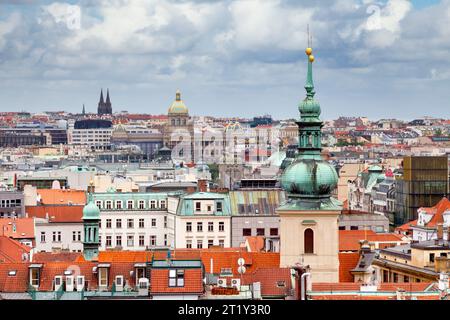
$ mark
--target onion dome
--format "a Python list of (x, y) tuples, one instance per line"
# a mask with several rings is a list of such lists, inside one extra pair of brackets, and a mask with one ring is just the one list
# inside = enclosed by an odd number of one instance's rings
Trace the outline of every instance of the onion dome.
[(91, 193), (89, 193), (89, 197), (87, 205), (83, 208), (83, 220), (99, 220), (100, 218), (100, 210), (96, 204), (95, 204)]
[(284, 190), (291, 196), (319, 197), (324, 196), (330, 196), (331, 192), (337, 187), (338, 180), (338, 176), (335, 169), (332, 165), (325, 161), (310, 159), (296, 159), (285, 171), (281, 180), (281, 184)]
[(178, 89), (176, 93), (176, 98), (175, 100), (169, 108), (168, 110), (168, 114), (171, 115), (187, 115), (188, 113), (188, 109), (184, 103), (181, 99), (181, 93)]

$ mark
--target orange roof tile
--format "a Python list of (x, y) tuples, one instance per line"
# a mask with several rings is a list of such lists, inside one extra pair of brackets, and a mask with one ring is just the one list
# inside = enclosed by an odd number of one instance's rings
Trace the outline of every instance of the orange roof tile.
[(21, 243), (6, 236), (0, 236), (0, 263), (7, 262), (20, 262), (24, 261), (24, 254), (28, 256), (31, 249), (30, 247), (26, 246)]
[(70, 204), (75, 205), (86, 205), (86, 195), (85, 191), (80, 190), (64, 189), (37, 189), (38, 196), (39, 194), (41, 198), (41, 204), (46, 205), (66, 205)]
[(260, 282), (261, 286), (261, 295), (268, 297), (285, 297), (291, 295), (291, 291), (292, 287), (291, 282), (291, 272), (290, 268), (272, 267), (274, 268), (259, 268), (250, 274), (246, 272), (242, 277), (243, 283), (241, 284), (251, 284), (255, 282)]
[(184, 269), (184, 287), (169, 287), (169, 269), (151, 269), (151, 286), (150, 290), (151, 294), (178, 294), (187, 293), (202, 294), (204, 290), (203, 285), (203, 276), (201, 268), (197, 268), (193, 269)]
[(41, 206), (26, 206), (25, 211), (28, 215), (28, 217), (45, 218), (48, 216), (49, 222), (60, 223), (81, 223), (82, 221), (83, 210), (84, 206), (76, 205), (45, 205)]
[(444, 220), (443, 215), (445, 211), (449, 211), (450, 209), (450, 200), (444, 197), (434, 206), (430, 208), (421, 208), (418, 210), (423, 210), (427, 211), (427, 213), (433, 214), (433, 216), (430, 221), (425, 225), (428, 227), (435, 227), (440, 223), (444, 223)]
[(34, 218), (4, 218), (0, 220), (0, 235), (8, 236), (14, 239), (32, 239), (35, 237), (34, 232)]
[(245, 241), (246, 247), (249, 252), (260, 252), (264, 249), (265, 245), (265, 238), (262, 236), (247, 236), (246, 238), (245, 236)]
[(400, 235), (392, 233), (376, 233), (371, 230), (339, 230), (339, 251), (358, 251), (360, 248), (360, 240), (367, 240), (370, 242), (390, 242), (395, 243), (404, 241)]
[(355, 268), (358, 263), (359, 259), (360, 256), (358, 252), (348, 252), (350, 253), (344, 252), (346, 253), (339, 253), (339, 282), (353, 282), (354, 278), (350, 271)]

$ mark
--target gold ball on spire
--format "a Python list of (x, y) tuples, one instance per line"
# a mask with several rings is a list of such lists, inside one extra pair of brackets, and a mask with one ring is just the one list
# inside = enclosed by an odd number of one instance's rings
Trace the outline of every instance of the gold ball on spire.
[(309, 55), (309, 60), (312, 64), (315, 60), (315, 57), (313, 55)]
[(310, 56), (312, 54), (313, 50), (313, 49), (309, 47), (305, 50), (306, 54), (306, 55)]

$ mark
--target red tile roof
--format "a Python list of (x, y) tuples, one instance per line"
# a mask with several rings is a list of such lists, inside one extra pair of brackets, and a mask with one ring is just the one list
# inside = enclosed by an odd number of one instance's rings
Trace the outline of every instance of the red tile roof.
[(38, 189), (37, 192), (41, 199), (40, 203), (44, 205), (70, 205), (68, 204), (77, 205), (86, 205), (86, 195), (85, 191), (80, 190), (64, 189)]
[[(17, 293), (26, 292), (28, 285), (28, 263), (0, 263), (0, 292), (11, 293)], [(9, 275), (9, 271), (14, 271), (17, 273), (14, 275)]]
[(242, 284), (251, 284), (255, 282), (261, 282), (261, 295), (265, 297), (285, 297), (291, 295), (292, 284), (291, 281), (291, 272), (290, 268), (285, 268), (275, 267), (273, 268), (259, 268), (250, 274), (246, 272), (242, 277)]
[(83, 210), (84, 206), (74, 205), (46, 205), (42, 206), (26, 206), (25, 211), (28, 215), (28, 217), (44, 218), (49, 217), (49, 222), (60, 223), (81, 223), (82, 221)]
[(204, 290), (203, 285), (203, 276), (201, 268), (197, 268), (193, 269), (184, 269), (184, 287), (169, 287), (169, 269), (151, 269), (151, 286), (150, 290), (151, 294), (185, 294), (189, 293), (196, 294), (202, 294)]
[(7, 262), (23, 262), (24, 260), (28, 260), (31, 248), (22, 244), (21, 243), (6, 236), (0, 236), (0, 263)]
[(265, 245), (265, 238), (262, 236), (249, 236), (245, 237), (245, 243), (246, 247), (249, 252), (260, 252), (264, 249)]
[[(434, 283), (430, 282), (421, 282), (419, 283), (381, 283), (377, 286), (379, 291), (397, 291), (398, 289), (402, 289), (406, 291), (415, 292), (421, 292), (433, 286)], [(361, 283), (341, 283), (343, 282), (335, 283), (319, 283), (317, 282), (312, 284), (312, 292), (329, 291), (360, 291)]]
[(418, 219), (411, 221), (400, 226), (395, 229), (397, 232), (401, 232), (410, 231), (412, 226), (416, 226)]
[(358, 252), (346, 252), (342, 253), (339, 253), (339, 282), (353, 282), (354, 278), (350, 271), (355, 268), (359, 260), (360, 256)]
[(360, 248), (360, 240), (367, 240), (370, 242), (390, 242), (395, 243), (404, 241), (400, 235), (391, 233), (376, 233), (371, 230), (339, 230), (339, 251), (358, 251)]
[[(171, 258), (176, 260), (191, 259), (201, 259), (205, 267), (205, 271), (211, 273), (211, 260), (212, 262), (212, 273), (220, 274), (222, 268), (230, 268), (235, 276), (239, 274), (237, 270), (238, 266), (237, 262), (239, 258), (243, 258), (248, 272), (253, 272), (259, 268), (272, 268), (279, 267), (280, 263), (280, 254), (271, 252), (248, 252), (243, 248), (211, 248), (207, 249), (185, 249), (175, 250), (171, 252)], [(151, 261), (153, 256), (156, 259), (165, 259), (167, 256), (167, 251), (100, 251), (98, 258), (98, 262), (144, 262)], [(79, 256), (76, 261), (84, 261), (83, 257)]]
[(53, 262), (75, 262), (79, 261), (80, 255), (82, 258), (83, 254), (82, 253), (74, 252), (60, 252), (56, 253), (50, 252), (38, 252), (33, 254), (33, 257), (32, 262), (38, 263)]
[(14, 239), (32, 239), (35, 237), (34, 232), (34, 218), (2, 218), (0, 221), (0, 235), (8, 236)]
[(444, 220), (443, 215), (445, 211), (450, 211), (450, 200), (444, 197), (434, 206), (430, 208), (422, 208), (418, 209), (421, 210), (428, 211), (426, 212), (433, 215), (433, 216), (430, 221), (425, 225), (428, 227), (435, 227), (440, 223), (444, 223)]

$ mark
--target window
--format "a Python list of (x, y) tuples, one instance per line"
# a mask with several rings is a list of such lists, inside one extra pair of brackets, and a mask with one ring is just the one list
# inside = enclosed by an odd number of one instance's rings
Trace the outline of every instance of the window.
[(41, 243), (45, 243), (46, 241), (46, 234), (45, 232), (41, 232), (40, 237), (40, 241)]
[(127, 219), (127, 227), (131, 229), (134, 228), (134, 219)]
[(195, 203), (196, 209), (197, 212), (201, 211), (201, 202), (197, 202)]
[(78, 231), (77, 234), (77, 241), (81, 242), (81, 231)]
[(211, 205), (207, 205), (207, 212), (211, 212), (212, 210), (212, 206)]
[(39, 269), (37, 268), (31, 268), (30, 271), (30, 285), (36, 287), (40, 286), (39, 285), (39, 278), (40, 274), (39, 273)]
[(139, 235), (139, 246), (142, 247), (146, 244), (144, 244), (145, 240), (145, 239), (144, 235)]
[(112, 237), (109, 235), (107, 235), (106, 238), (106, 247), (111, 247), (112, 245)]
[(192, 232), (192, 222), (187, 222), (186, 225), (186, 232)]
[(122, 209), (122, 201), (118, 200), (120, 201), (116, 201), (116, 209)]
[(152, 209), (156, 209), (156, 201), (155, 200), (151, 200), (150, 203), (150, 208)]
[(132, 235), (128, 235), (127, 238), (127, 246), (131, 247), (134, 246), (134, 236)]
[(61, 242), (61, 233), (59, 230), (57, 233), (57, 240), (55, 241), (60, 242)]
[(156, 227), (156, 218), (152, 218), (151, 221), (151, 225), (152, 227)]
[(192, 247), (192, 240), (187, 240), (186, 243), (186, 248), (191, 249)]
[(161, 200), (160, 203), (161, 210), (162, 209), (166, 209), (166, 201), (165, 200)]
[(151, 235), (150, 238), (150, 246), (156, 246), (156, 235)]
[(208, 232), (213, 232), (214, 230), (214, 223), (212, 222), (208, 222)]
[(435, 254), (434, 253), (430, 253), (429, 257), (429, 261), (432, 262), (436, 261), (435, 260)]
[(122, 227), (122, 220), (120, 219), (116, 219), (116, 227), (117, 229), (121, 229)]
[(98, 269), (99, 275), (98, 274), (99, 280), (99, 286), (103, 287), (107, 287), (108, 285), (108, 269), (106, 268), (100, 268)]
[(183, 287), (184, 285), (184, 270), (177, 270), (171, 269), (173, 270), (169, 270), (169, 287)]
[(278, 236), (278, 228), (270, 228), (270, 236)]
[(265, 234), (265, 229), (263, 228), (257, 228), (256, 233), (257, 236), (264, 236)]
[(223, 248), (224, 246), (224, 240), (223, 239), (219, 239), (219, 246)]
[(143, 200), (139, 200), (139, 209), (141, 209), (141, 210), (145, 208), (145, 201)]
[(111, 200), (107, 200), (106, 203), (106, 209), (112, 209), (112, 201)]
[(202, 232), (203, 230), (203, 226), (202, 222), (197, 222), (197, 232)]
[(55, 231), (53, 232), (52, 233), (52, 241), (54, 242), (58, 241), (56, 240), (57, 238), (57, 236)]
[(383, 281), (384, 283), (389, 282), (389, 271), (387, 270), (383, 270)]
[(208, 242), (208, 248), (212, 247), (214, 245), (214, 241), (211, 239), (209, 239)]
[(116, 235), (116, 245), (117, 247), (121, 247), (122, 245), (122, 236), (120, 235)]
[(197, 240), (197, 249), (202, 249), (203, 247), (203, 240)]
[(101, 200), (97, 200), (96, 202), (96, 206), (100, 209), (102, 209), (102, 201)]
[(339, 230), (345, 230), (345, 226), (339, 226)]
[(144, 228), (145, 226), (145, 221), (144, 223), (145, 220), (141, 218), (139, 220), (139, 228)]
[(243, 236), (251, 236), (251, 229), (249, 228), (244, 228), (243, 231)]
[(394, 283), (398, 283), (399, 282), (399, 278), (397, 273), (394, 272), (393, 275), (393, 281)]
[(217, 203), (216, 207), (217, 205), (216, 211), (218, 212), (222, 212), (222, 202), (217, 202)]
[(164, 216), (164, 228), (167, 228), (167, 216)]
[(313, 254), (314, 252), (314, 234), (313, 230), (308, 228), (304, 232), (304, 253), (309, 254)]
[(404, 280), (403, 278), (404, 282), (405, 283), (409, 283), (410, 281), (409, 280), (409, 276), (405, 275), (404, 276)]
[(167, 246), (167, 234), (164, 234), (164, 246)]
[(127, 203), (127, 209), (133, 209), (133, 200), (128, 200)]
[(109, 228), (107, 229), (111, 228), (111, 221), (113, 220), (109, 219), (106, 219), (106, 228)]
[(358, 230), (358, 226), (352, 226), (351, 225), (350, 230)]
[(77, 236), (76, 238), (77, 234), (76, 231), (73, 231), (73, 242), (75, 242), (77, 238)]
[(219, 222), (219, 231), (222, 232), (224, 231), (224, 222)]

